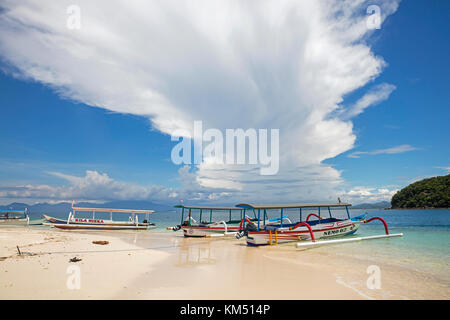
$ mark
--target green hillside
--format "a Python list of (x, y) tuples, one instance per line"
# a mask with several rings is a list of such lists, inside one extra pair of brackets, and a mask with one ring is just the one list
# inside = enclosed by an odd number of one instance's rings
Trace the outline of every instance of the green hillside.
[(392, 208), (422, 208), (426, 207), (431, 208), (450, 208), (450, 173), (449, 175), (430, 178), (415, 182), (397, 192), (392, 198), (391, 202)]

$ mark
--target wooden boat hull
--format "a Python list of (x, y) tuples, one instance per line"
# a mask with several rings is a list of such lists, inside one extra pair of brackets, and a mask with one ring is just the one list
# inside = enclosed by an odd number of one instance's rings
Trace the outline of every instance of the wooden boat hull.
[(207, 237), (213, 235), (226, 234), (233, 235), (237, 233), (240, 229), (239, 225), (228, 225), (226, 231), (224, 225), (208, 226), (194, 225), (192, 226), (181, 226), (181, 228), (185, 237)]
[(87, 230), (145, 230), (157, 227), (152, 223), (145, 224), (143, 223), (136, 224), (131, 222), (124, 222), (96, 219), (72, 218), (69, 223), (65, 220), (59, 219), (44, 215), (47, 222), (43, 223), (44, 225), (48, 225), (58, 229), (71, 230), (78, 230), (82, 229)]
[[(185, 237), (203, 237), (223, 235), (235, 235), (240, 231), (241, 227), (241, 222), (227, 223), (225, 228), (224, 222), (217, 222), (209, 224), (195, 224), (188, 226), (181, 226)], [(266, 220), (265, 224), (274, 224), (277, 219), (273, 220)], [(255, 222), (257, 220), (252, 220)]]
[[(276, 231), (274, 230), (249, 231), (247, 235), (247, 244), (255, 246), (262, 245), (267, 245), (273, 243), (279, 243), (303, 240), (311, 240), (311, 236), (309, 230), (306, 226), (301, 226), (289, 231), (289, 227), (283, 228), (278, 228)], [(348, 219), (339, 221), (323, 223), (318, 223), (311, 226), (315, 239), (332, 238), (352, 234), (356, 232), (362, 222), (351, 219)]]
[(0, 219), (0, 225), (28, 225), (29, 223), (29, 219), (27, 218), (9, 218), (7, 219)]
[(70, 223), (65, 225), (61, 224), (43, 224), (46, 225), (50, 225), (55, 228), (66, 230), (145, 230), (157, 227), (155, 226), (143, 226), (137, 225), (139, 226), (133, 225), (128, 226), (122, 225), (123, 226), (103, 225), (91, 225), (83, 224), (85, 225), (78, 224), (74, 224)]

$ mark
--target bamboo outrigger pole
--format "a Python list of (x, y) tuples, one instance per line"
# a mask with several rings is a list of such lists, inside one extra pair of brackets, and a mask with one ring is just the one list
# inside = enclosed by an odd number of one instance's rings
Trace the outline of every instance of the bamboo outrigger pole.
[(336, 244), (340, 243), (353, 242), (365, 240), (379, 239), (382, 238), (399, 237), (403, 236), (403, 233), (400, 233), (396, 234), (376, 235), (374, 236), (360, 237), (344, 239), (330, 240), (319, 241), (303, 242), (296, 243), (296, 248), (303, 247), (311, 247), (329, 244)]

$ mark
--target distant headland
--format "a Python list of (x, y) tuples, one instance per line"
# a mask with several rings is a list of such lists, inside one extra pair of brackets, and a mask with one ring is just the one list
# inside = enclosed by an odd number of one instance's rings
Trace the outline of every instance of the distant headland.
[(434, 208), (450, 208), (450, 175), (440, 176), (425, 179), (415, 182), (400, 190), (392, 197), (391, 202), (392, 209)]

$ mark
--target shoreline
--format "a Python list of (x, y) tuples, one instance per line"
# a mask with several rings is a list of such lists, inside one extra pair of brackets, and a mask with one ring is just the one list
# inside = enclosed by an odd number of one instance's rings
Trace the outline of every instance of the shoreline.
[(444, 208), (424, 207), (415, 207), (413, 208), (385, 208), (382, 210), (450, 210), (450, 208)]
[[(423, 273), (388, 265), (380, 261), (358, 260), (358, 253), (342, 256), (326, 248), (319, 250), (298, 250), (286, 245), (253, 248), (245, 246), (245, 241), (225, 238), (208, 239), (184, 238), (182, 234), (153, 231), (96, 232), (76, 231), (63, 231), (42, 227), (18, 227), (0, 228), (0, 299), (205, 299), (293, 299), (431, 299), (450, 298), (450, 284)], [(368, 277), (366, 268), (376, 262), (383, 270), (382, 286), (381, 290), (371, 290), (365, 285)], [(70, 289), (67, 285), (70, 275), (68, 268), (77, 269), (77, 265), (81, 272), (80, 289)], [(109, 241), (108, 245), (95, 245), (92, 241)], [(68, 262), (73, 256), (82, 260), (76, 263)], [(18, 245), (23, 254), (18, 256), (16, 246)]]

